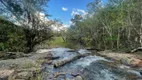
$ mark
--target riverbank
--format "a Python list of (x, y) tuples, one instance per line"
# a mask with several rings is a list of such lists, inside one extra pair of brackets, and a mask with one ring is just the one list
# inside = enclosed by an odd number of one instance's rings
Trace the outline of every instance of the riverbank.
[[(96, 73), (98, 75), (102, 75), (106, 76), (102, 73), (103, 74), (98, 74), (101, 72), (98, 72), (104, 69), (105, 73), (107, 68), (109, 71), (110, 69), (109, 76), (111, 80), (111, 76), (110, 72), (118, 76), (116, 77), (119, 78), (119, 76), (124, 77), (122, 74), (129, 76), (131, 76), (135, 74), (135, 73), (139, 75), (142, 69), (141, 61), (141, 57), (137, 55), (133, 54), (113, 52), (109, 51), (98, 51), (100, 52), (93, 51), (91, 52), (84, 49), (76, 50), (71, 49), (67, 48), (54, 48), (52, 49), (41, 49), (35, 52), (27, 54), (29, 56), (21, 57), (14, 59), (1, 60), (0, 63), (0, 80), (2, 79), (9, 80), (43, 80), (43, 77), (49, 78), (58, 78), (55, 80), (60, 80), (59, 78), (62, 76), (66, 77), (66, 79), (70, 80), (74, 80), (79, 79), (79, 80), (88, 79), (88, 78), (84, 76), (96, 76), (97, 78)], [(92, 74), (94, 75), (86, 75), (85, 72), (89, 74), (91, 73), (85, 70), (87, 68), (92, 71), (93, 70), (95, 69), (96, 74), (93, 73)], [(79, 69), (80, 70), (83, 70), (83, 73), (85, 74), (80, 73)], [(121, 74), (117, 74), (117, 72), (123, 73)], [(99, 71), (96, 71), (98, 67)], [(138, 79), (134, 79), (132, 80), (136, 80)], [(130, 74), (133, 73), (134, 71), (134, 74)], [(69, 76), (71, 76), (71, 79), (70, 78)], [(137, 76), (133, 77), (136, 78), (136, 77)], [(45, 73), (47, 74), (42, 74)], [(44, 79), (47, 80), (49, 79)], [(108, 79), (103, 79), (106, 80)], [(130, 79), (125, 79), (128, 80)], [(109, 61), (110, 59), (110, 63)]]
[(40, 80), (40, 74), (44, 68), (44, 66), (42, 64), (47, 60), (45, 59), (47, 55), (48, 53), (49, 55), (50, 51), (48, 52), (44, 52), (46, 53), (38, 51), (36, 52), (30, 53), (28, 54), (29, 56), (17, 58), (16, 59), (12, 59), (0, 60), (0, 80)]
[(134, 53), (122, 53), (118, 52), (106, 51), (102, 51), (98, 52), (98, 55), (108, 58), (118, 61), (119, 61), (123, 64), (133, 67), (142, 68), (142, 55)]

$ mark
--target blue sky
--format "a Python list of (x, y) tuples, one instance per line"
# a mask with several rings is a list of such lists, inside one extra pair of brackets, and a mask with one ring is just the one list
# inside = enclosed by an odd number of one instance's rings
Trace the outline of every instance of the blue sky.
[(94, 1), (92, 0), (50, 0), (48, 4), (48, 6), (49, 6), (47, 10), (49, 14), (53, 15), (49, 18), (52, 19), (59, 19), (62, 23), (63, 21), (63, 24), (67, 25), (71, 24), (69, 22), (71, 18), (72, 18), (74, 14), (80, 13), (80, 14), (84, 15), (87, 9), (86, 10), (86, 5), (90, 2)]

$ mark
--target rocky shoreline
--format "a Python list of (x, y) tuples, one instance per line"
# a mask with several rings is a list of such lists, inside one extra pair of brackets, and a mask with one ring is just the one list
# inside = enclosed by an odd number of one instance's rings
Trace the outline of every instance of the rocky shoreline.
[[(142, 68), (142, 59), (139, 58), (139, 56), (138, 58), (136, 54), (125, 53), (121, 53), (109, 51), (102, 51), (98, 52), (98, 55), (101, 56), (112, 59), (118, 61), (120, 61), (122, 64), (132, 67)], [(142, 57), (142, 56), (141, 55), (141, 57)]]
[(39, 80), (40, 76), (41, 73), (44, 68), (45, 67), (41, 64), (45, 63), (47, 54), (51, 53), (49, 52), (51, 51), (43, 53), (38, 52), (34, 52), (29, 55), (28, 53), (29, 56), (12, 59), (1, 60), (0, 63), (0, 80)]
[[(0, 63), (0, 80), (42, 80), (42, 75), (41, 75), (43, 71), (48, 66), (45, 64), (52, 65), (54, 66), (52, 67), (58, 67), (63, 66), (63, 65), (68, 63), (75, 59), (76, 60), (78, 58), (88, 56), (88, 54), (86, 56), (83, 52), (87, 53), (86, 52), (81, 50), (77, 52), (80, 53), (80, 55), (75, 56), (71, 59), (65, 60), (62, 62), (52, 62), (57, 59), (57, 61), (59, 57), (53, 56), (53, 54), (51, 54), (51, 49), (41, 49), (36, 52), (29, 54), (26, 56), (14, 59), (1, 60)], [(125, 69), (132, 68), (137, 69), (137, 71), (141, 73), (142, 69), (142, 60), (137, 57), (137, 56), (133, 54), (123, 53), (116, 53), (109, 51), (100, 51), (96, 53), (96, 51), (90, 54), (89, 52), (89, 55), (98, 55), (103, 57), (108, 58), (116, 62), (100, 62), (99, 64), (101, 65), (106, 64), (106, 66), (113, 67), (114, 67), (114, 70), (118, 68), (118, 69), (121, 68), (125, 70)], [(74, 73), (78, 75), (74, 75), (74, 78), (72, 79), (67, 79), (70, 80), (83, 80), (83, 79), (82, 75), (76, 73)], [(58, 72), (53, 74), (54, 78), (55, 78), (61, 75), (65, 75), (68, 73), (64, 72)], [(71, 50), (71, 49), (67, 51), (70, 52), (76, 52), (78, 51), (76, 50)], [(47, 74), (50, 75), (50, 74), (51, 73)]]

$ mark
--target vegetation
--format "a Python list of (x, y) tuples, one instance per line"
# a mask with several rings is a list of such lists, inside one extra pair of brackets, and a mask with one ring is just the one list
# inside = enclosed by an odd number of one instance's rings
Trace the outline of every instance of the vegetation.
[[(23, 51), (25, 46), (26, 48), (25, 52), (29, 52), (33, 51), (34, 46), (41, 43), (42, 42), (46, 40), (50, 40), (52, 37), (53, 36), (52, 31), (50, 28), (51, 25), (55, 23), (55, 21), (48, 21), (48, 22), (43, 20), (39, 17), (41, 12), (44, 12), (45, 5), (47, 5), (48, 0), (0, 0), (0, 8), (1, 16), (2, 16), (10, 21), (14, 23), (16, 23), (21, 26), (17, 28), (12, 27), (10, 28), (6, 31), (1, 31), (5, 28), (5, 29), (8, 28), (7, 24), (8, 22), (1, 23), (2, 25), (3, 29), (2, 28), (0, 32), (3, 33), (1, 32), (5, 33), (4, 37), (6, 38), (6, 34), (8, 37), (14, 37), (7, 40), (5, 39), (3, 39), (1, 40), (6, 42), (1, 42), (0, 47), (1, 45), (1, 50), (5, 50), (7, 49), (9, 51)], [(10, 26), (14, 25), (15, 24), (10, 24)], [(8, 30), (12, 31), (11, 32), (10, 34)], [(45, 14), (45, 16), (47, 15), (48, 17), (48, 14)], [(16, 30), (18, 31), (17, 33), (15, 32)], [(9, 49), (11, 47), (14, 49)], [(3, 26), (3, 25), (5, 25), (6, 23), (6, 26)], [(21, 34), (21, 35), (19, 34), (20, 32)], [(16, 48), (13, 47), (17, 46), (16, 47)], [(20, 45), (17, 44), (19, 43)], [(21, 32), (20, 30), (21, 28)], [(23, 38), (24, 36), (24, 40)], [(11, 41), (8, 41), (9, 40)], [(23, 41), (20, 41), (21, 40)]]
[(142, 5), (142, 0), (108, 0), (108, 3), (102, 3), (102, 0), (95, 0), (87, 5), (88, 11), (88, 15), (87, 15), (84, 17), (80, 15), (77, 15), (71, 20), (73, 23), (69, 29), (66, 35), (67, 39), (67, 41), (72, 42), (76, 44), (79, 44), (85, 47), (88, 46), (89, 46), (100, 49), (122, 50), (128, 50), (139, 47), (142, 47), (142, 10), (141, 3)]
[(17, 26), (11, 22), (8, 21), (1, 18), (0, 19), (0, 51), (15, 51), (15, 52), (19, 51), (23, 51), (23, 53), (26, 49), (26, 45), (25, 47), (26, 43), (24, 32), (22, 27)]
[(54, 37), (52, 41), (50, 41), (50, 47), (62, 47), (73, 48), (77, 48), (77, 45), (72, 44), (74, 43), (65, 42), (62, 37)]
[[(102, 3), (102, 0), (95, 0), (87, 5), (88, 10), (88, 14), (86, 16), (78, 15), (80, 14), (75, 15), (73, 19), (71, 19), (72, 23), (70, 27), (67, 32), (62, 31), (58, 32), (53, 32), (51, 28), (52, 25), (56, 23), (57, 22), (52, 20), (48, 21), (45, 21), (39, 17), (41, 12), (45, 13), (45, 11), (44, 10), (49, 0), (16, 0), (0, 0), (0, 10), (1, 14), (0, 15), (4, 18), (0, 18), (0, 27), (0, 51), (18, 51), (31, 52), (35, 46), (45, 41), (46, 41), (51, 42), (51, 47), (56, 47), (60, 46), (65, 47), (70, 47), (72, 48), (77, 45), (81, 45), (81, 47), (92, 47), (100, 49), (122, 50), (128, 50), (139, 47), (142, 47), (142, 9), (141, 5), (142, 1), (140, 0), (134, 1), (136, 0), (110, 0), (106, 3)], [(45, 18), (49, 16), (48, 12), (45, 16)], [(55, 25), (63, 26), (61, 25), (63, 24), (59, 23)], [(54, 40), (52, 41), (49, 40), (53, 40), (52, 39), (54, 35)], [(14, 24), (18, 24), (18, 26), (16, 25)]]

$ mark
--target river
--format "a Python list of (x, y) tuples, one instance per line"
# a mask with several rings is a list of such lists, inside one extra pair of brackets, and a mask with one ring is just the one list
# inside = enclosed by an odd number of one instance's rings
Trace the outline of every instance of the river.
[[(81, 49), (76, 52), (72, 51), (68, 48), (54, 48), (50, 50), (54, 58), (55, 57), (59, 57), (56, 59), (52, 60), (52, 62), (53, 64), (56, 63), (63, 61), (65, 61), (74, 57), (78, 55), (79, 54), (91, 54), (71, 61), (62, 66), (55, 68), (54, 65), (51, 64), (45, 64), (46, 67), (42, 75), (43, 75), (43, 80), (142, 80), (142, 79), (138, 79), (138, 77), (142, 77), (141, 76), (139, 72), (132, 69), (128, 66), (127, 66), (120, 64), (119, 65), (115, 64), (113, 60), (110, 60), (100, 56), (92, 55), (92, 52), (88, 51), (84, 49)], [(78, 76), (82, 77), (78, 79), (75, 78)]]

